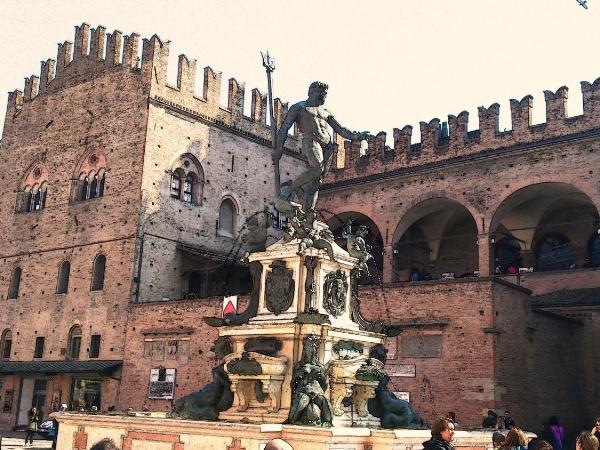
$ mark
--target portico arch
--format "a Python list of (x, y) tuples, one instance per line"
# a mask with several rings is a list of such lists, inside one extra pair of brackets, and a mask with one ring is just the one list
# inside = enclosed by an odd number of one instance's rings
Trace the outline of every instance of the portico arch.
[[(592, 199), (573, 184), (562, 182), (541, 182), (520, 188), (509, 195), (499, 204), (490, 221), (490, 242), (492, 246), (492, 266), (496, 272), (506, 273), (511, 265), (521, 267), (531, 267), (536, 271), (559, 270), (587, 266), (589, 256), (589, 236), (598, 229), (598, 211)], [(510, 261), (503, 257), (502, 243), (511, 240), (520, 244), (521, 254), (515, 255), (515, 261)]]
[(393, 241), (393, 264), (395, 281), (407, 281), (413, 273), (413, 279), (438, 278), (444, 273), (452, 273), (456, 276), (469, 276), (478, 270), (478, 250), (477, 246), (478, 226), (472, 214), (465, 205), (446, 197), (432, 197), (415, 204), (402, 216), (395, 230)]

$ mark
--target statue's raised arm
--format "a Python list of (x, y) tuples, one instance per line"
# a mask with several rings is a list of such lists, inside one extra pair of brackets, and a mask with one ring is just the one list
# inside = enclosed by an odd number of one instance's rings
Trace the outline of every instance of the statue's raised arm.
[(360, 132), (351, 131), (344, 127), (336, 120), (334, 116), (330, 114), (327, 121), (334, 131), (341, 136), (346, 139), (353, 141), (361, 141), (367, 139), (369, 135), (368, 131)]

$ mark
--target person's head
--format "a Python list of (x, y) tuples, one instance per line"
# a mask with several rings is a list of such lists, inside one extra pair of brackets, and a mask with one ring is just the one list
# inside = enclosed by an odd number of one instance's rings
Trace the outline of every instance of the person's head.
[(576, 439), (576, 450), (598, 450), (599, 446), (599, 441), (591, 432), (587, 431), (583, 431)]
[(433, 424), (431, 429), (431, 433), (432, 437), (440, 439), (446, 442), (450, 442), (453, 440), (454, 432), (454, 424), (450, 419), (446, 418), (441, 418), (436, 420)]
[(456, 416), (455, 412), (451, 411), (449, 411), (447, 415), (447, 418), (451, 420), (454, 424), (456, 421)]
[(503, 447), (509, 447), (507, 448), (518, 447), (527, 447), (528, 440), (525, 434), (520, 428), (515, 427), (510, 429), (507, 435), (503, 444)]
[(511, 415), (510, 411), (509, 410), (505, 410), (504, 415), (506, 417), (510, 417)]
[(550, 426), (560, 426), (560, 423), (557, 416), (552, 416), (549, 418), (549, 422)]
[(488, 410), (487, 414), (489, 418), (490, 417), (497, 417), (497, 414), (492, 410)]
[[(492, 436), (492, 443), (494, 448), (499, 448), (503, 444), (505, 437), (501, 432), (497, 431), (495, 431)], [(488, 414), (489, 416), (489, 411)]]
[(112, 439), (106, 438), (105, 438), (93, 445), (90, 449), (91, 450), (119, 450), (119, 449), (116, 445)]
[(37, 406), (33, 405), (35, 406), (32, 406), (31, 411), (33, 412), (37, 412)]
[(534, 448), (534, 450), (553, 450), (553, 447), (548, 441), (544, 440), (539, 440)]
[(595, 427), (596, 431), (599, 431), (600, 433), (600, 417), (597, 417), (595, 421)]
[(308, 91), (308, 97), (319, 105), (325, 104), (324, 103), (327, 95), (328, 85), (325, 83), (319, 81), (315, 81), (310, 84)]

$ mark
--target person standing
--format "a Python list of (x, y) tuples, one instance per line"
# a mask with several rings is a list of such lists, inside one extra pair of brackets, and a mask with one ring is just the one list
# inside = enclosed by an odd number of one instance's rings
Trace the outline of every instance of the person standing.
[[(33, 438), (36, 432), (37, 432), (39, 419), (40, 419), (39, 412), (36, 406), (33, 406), (28, 413), (28, 426), (27, 433), (25, 437), (25, 447), (32, 446), (33, 444)], [(29, 440), (29, 445), (28, 443)]]
[(431, 430), (432, 438), (429, 440), (423, 443), (424, 450), (455, 450), (451, 443), (454, 438), (454, 425), (450, 419), (446, 418), (440, 418), (433, 423)]
[(560, 424), (558, 419), (555, 415), (549, 418), (550, 429), (551, 433), (553, 442), (552, 443), (554, 450), (562, 450), (563, 448), (564, 432), (564, 428)]

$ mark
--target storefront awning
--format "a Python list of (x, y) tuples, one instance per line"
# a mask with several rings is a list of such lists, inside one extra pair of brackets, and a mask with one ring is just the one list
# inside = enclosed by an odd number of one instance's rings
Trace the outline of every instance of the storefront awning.
[(99, 373), (110, 373), (123, 365), (123, 360), (98, 360), (76, 361), (64, 360), (66, 361), (0, 361), (0, 374), (32, 373), (45, 374), (76, 373), (90, 372)]

